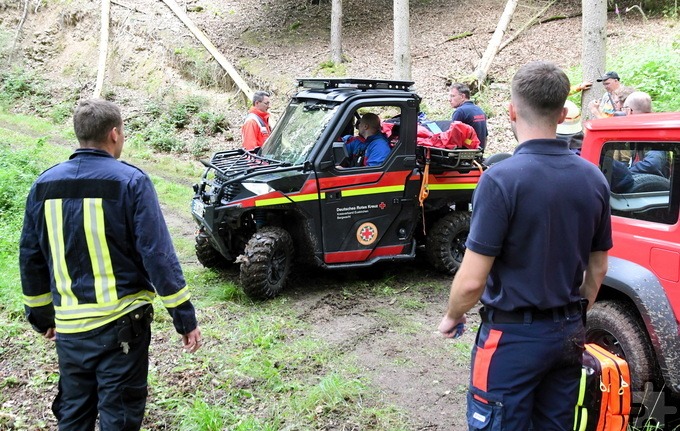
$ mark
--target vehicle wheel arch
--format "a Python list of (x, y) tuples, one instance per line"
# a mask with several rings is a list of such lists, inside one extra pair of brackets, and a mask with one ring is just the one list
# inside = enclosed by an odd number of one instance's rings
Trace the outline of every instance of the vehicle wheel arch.
[(663, 378), (666, 384), (673, 392), (680, 393), (680, 338), (678, 334), (678, 325), (671, 305), (663, 287), (655, 274), (648, 269), (631, 261), (609, 256), (609, 267), (596, 301), (613, 300), (628, 302), (637, 313), (637, 317), (644, 325)]

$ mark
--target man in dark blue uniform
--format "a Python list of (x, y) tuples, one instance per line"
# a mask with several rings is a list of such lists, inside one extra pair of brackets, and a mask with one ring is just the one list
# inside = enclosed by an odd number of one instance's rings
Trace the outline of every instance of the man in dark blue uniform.
[(455, 109), (452, 115), (452, 121), (460, 121), (469, 125), (474, 128), (480, 143), (480, 148), (484, 149), (488, 133), (487, 126), (487, 117), (481, 108), (473, 103), (470, 99), (470, 91), (467, 85), (460, 83), (453, 83), (450, 88), (449, 98), (451, 106)]
[(123, 123), (119, 109), (113, 103), (102, 100), (88, 100), (80, 103), (74, 114), (75, 133), (80, 145), (70, 159), (45, 171), (35, 182), (28, 196), (20, 246), (20, 268), (25, 307), (28, 320), (34, 328), (48, 339), (56, 340), (60, 376), (58, 393), (52, 407), (61, 430), (93, 430), (98, 416), (101, 431), (140, 430), (147, 394), (148, 352), (153, 314), (151, 303), (157, 293), (171, 315), (175, 328), (182, 336), (184, 349), (192, 353), (200, 346), (201, 336), (188, 290), (150, 178), (138, 168), (116, 160), (121, 154), (124, 142)]
[(513, 78), (509, 114), (514, 132), (520, 144), (512, 157), (495, 165), (482, 175), (473, 199), (473, 213), (463, 261), (452, 283), (448, 309), (438, 328), (446, 336), (455, 336), (466, 321), (465, 314), (481, 299), (483, 306), (480, 312), (482, 321), (472, 353), (471, 381), (468, 396), (468, 421), (470, 430), (487, 429), (525, 430), (564, 431), (572, 430), (580, 376), (585, 333), (582, 318), (583, 297), (593, 304), (607, 268), (607, 250), (612, 247), (608, 185), (605, 178), (596, 166), (572, 153), (566, 141), (555, 139), (557, 126), (566, 116), (564, 105), (570, 87), (568, 77), (551, 62), (532, 62), (522, 67)]

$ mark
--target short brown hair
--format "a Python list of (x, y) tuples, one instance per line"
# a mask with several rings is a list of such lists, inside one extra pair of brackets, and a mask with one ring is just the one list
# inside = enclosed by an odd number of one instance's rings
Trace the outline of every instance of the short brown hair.
[(516, 107), (522, 115), (534, 118), (543, 117), (550, 117), (559, 118), (570, 90), (570, 83), (566, 74), (553, 63), (544, 61), (535, 61), (523, 65), (515, 75), (512, 82), (512, 98), (520, 102)]
[(122, 117), (119, 109), (114, 103), (101, 99), (88, 99), (80, 102), (74, 113), (73, 117), (75, 134), (78, 140), (81, 144), (88, 143), (104, 143), (108, 134), (114, 127), (122, 128)]
[(378, 115), (373, 113), (368, 113), (364, 114), (361, 118), (360, 122), (368, 126), (370, 129), (375, 130), (380, 130), (381, 128), (380, 119)]

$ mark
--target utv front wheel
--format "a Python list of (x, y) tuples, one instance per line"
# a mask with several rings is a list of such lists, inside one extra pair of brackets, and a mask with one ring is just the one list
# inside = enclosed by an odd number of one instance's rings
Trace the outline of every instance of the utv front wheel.
[(460, 266), (465, 250), (465, 244), (470, 228), (470, 217), (469, 213), (463, 212), (451, 212), (443, 217), (434, 224), (427, 233), (426, 244), (426, 251), (429, 262), (438, 270), (451, 274), (454, 274)]
[(289, 233), (280, 227), (263, 227), (254, 234), (248, 242), (245, 248), (244, 254), (241, 258), (240, 279), (244, 293), (252, 299), (267, 299), (275, 296), (284, 288), (291, 270), (294, 251), (293, 242)]
[(208, 236), (202, 228), (195, 234), (195, 249), (198, 260), (205, 268), (217, 268), (226, 266), (228, 262), (211, 244)]
[(622, 301), (604, 300), (595, 303), (587, 315), (586, 334), (586, 341), (601, 346), (612, 353), (626, 360), (629, 364), (632, 381), (631, 388), (634, 392), (644, 390), (645, 382), (654, 381), (655, 360), (650, 341), (647, 336), (645, 328), (634, 309)]

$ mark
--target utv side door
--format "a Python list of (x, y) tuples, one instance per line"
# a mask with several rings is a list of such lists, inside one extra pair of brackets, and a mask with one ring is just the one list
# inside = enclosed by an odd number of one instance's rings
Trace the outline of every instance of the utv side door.
[[(420, 177), (415, 170), (415, 152), (417, 102), (400, 100), (365, 103), (357, 103), (347, 109), (330, 136), (333, 142), (327, 142), (328, 149), (322, 156), (328, 168), (318, 174), (318, 182), (321, 195), (321, 230), (324, 261), (327, 265), (365, 262), (389, 256), (412, 256), (415, 251), (413, 236), (419, 213), (417, 209)], [(392, 148), (386, 160), (379, 166), (341, 167), (332, 159), (334, 142), (342, 142), (342, 136), (352, 129), (360, 115), (368, 111), (379, 115)]]

